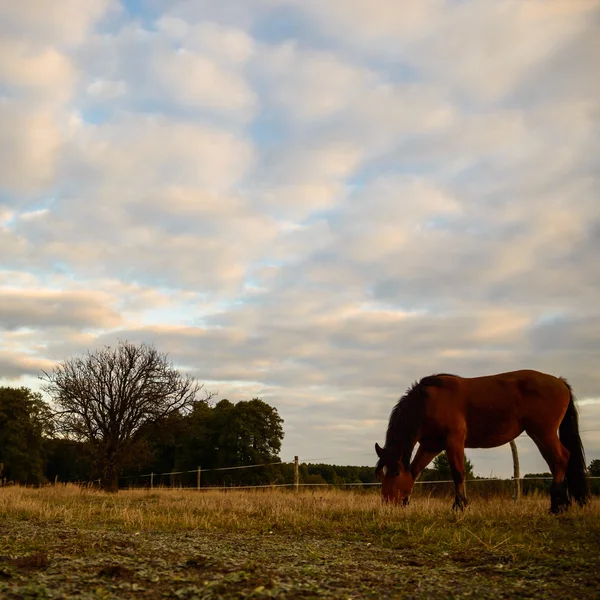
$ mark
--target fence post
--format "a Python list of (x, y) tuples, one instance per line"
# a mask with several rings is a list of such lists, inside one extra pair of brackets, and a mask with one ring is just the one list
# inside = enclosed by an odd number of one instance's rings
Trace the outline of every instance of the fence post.
[(294, 456), (294, 479), (295, 491), (298, 492), (299, 490), (299, 467), (298, 456)]
[(513, 497), (515, 501), (519, 501), (521, 496), (521, 488), (520, 469), (518, 453), (517, 447), (514, 439), (510, 444), (513, 460), (513, 477), (515, 484), (514, 495)]
[(197, 469), (197, 488), (199, 491), (201, 484), (201, 466), (198, 466)]
[(152, 491), (153, 487), (154, 473), (152, 472), (150, 476), (150, 488)]

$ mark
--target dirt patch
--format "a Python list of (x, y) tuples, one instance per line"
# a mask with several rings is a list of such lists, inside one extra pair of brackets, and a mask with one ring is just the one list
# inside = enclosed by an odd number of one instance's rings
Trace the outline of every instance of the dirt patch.
[[(134, 533), (108, 529), (80, 530), (48, 525), (41, 527), (32, 522), (6, 520), (3, 525), (0, 571), (0, 595), (4, 598), (177, 598), (181, 599), (204, 598), (496, 598), (532, 597), (541, 598), (593, 598), (600, 587), (599, 543), (594, 552), (566, 553), (562, 556), (549, 555), (545, 558), (506, 555), (499, 552), (449, 552), (404, 545), (402, 550), (390, 547), (385, 537), (357, 540), (338, 535), (212, 533), (208, 532)], [(78, 550), (81, 540), (95, 540), (84, 555)]]

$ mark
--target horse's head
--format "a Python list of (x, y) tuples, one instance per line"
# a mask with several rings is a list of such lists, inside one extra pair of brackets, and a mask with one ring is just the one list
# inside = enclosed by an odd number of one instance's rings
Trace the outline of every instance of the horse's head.
[(408, 505), (414, 483), (414, 479), (410, 470), (405, 469), (400, 460), (389, 448), (381, 448), (376, 442), (375, 447), (379, 459), (376, 466), (376, 475), (382, 480), (382, 498), (384, 503), (390, 503)]

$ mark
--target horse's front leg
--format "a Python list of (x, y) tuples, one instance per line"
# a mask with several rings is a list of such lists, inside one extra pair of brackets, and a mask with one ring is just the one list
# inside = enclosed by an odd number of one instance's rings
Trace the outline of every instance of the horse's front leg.
[(421, 473), (441, 451), (434, 451), (426, 449), (420, 443), (410, 466), (410, 470), (414, 481), (416, 481), (418, 477)]

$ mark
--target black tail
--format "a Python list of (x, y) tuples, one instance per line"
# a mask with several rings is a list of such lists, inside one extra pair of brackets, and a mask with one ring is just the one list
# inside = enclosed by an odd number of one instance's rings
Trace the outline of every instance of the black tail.
[(561, 442), (570, 454), (566, 475), (567, 486), (570, 496), (576, 500), (579, 505), (583, 506), (587, 501), (589, 497), (589, 489), (586, 477), (587, 472), (584, 451), (581, 439), (579, 434), (578, 417), (577, 409), (575, 405), (575, 398), (572, 389), (566, 380), (561, 378), (561, 379), (568, 389), (570, 394), (570, 399), (567, 411), (559, 427), (559, 437)]

